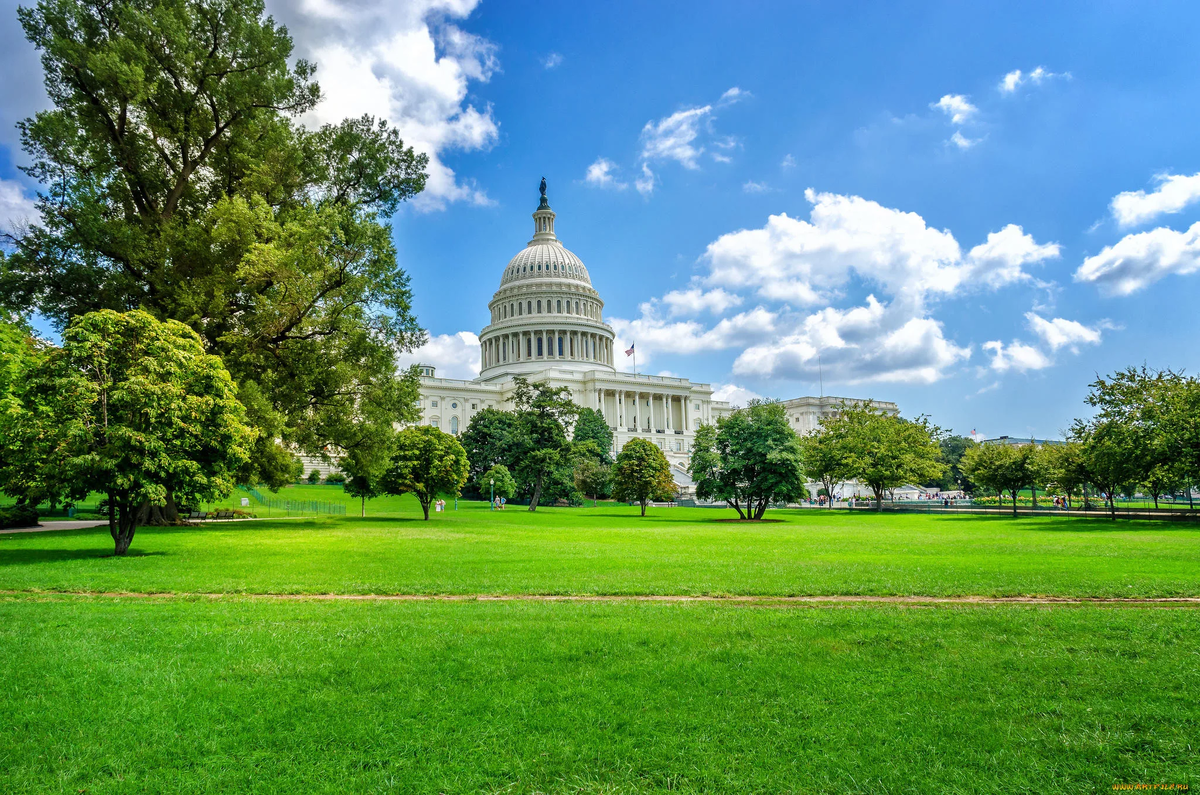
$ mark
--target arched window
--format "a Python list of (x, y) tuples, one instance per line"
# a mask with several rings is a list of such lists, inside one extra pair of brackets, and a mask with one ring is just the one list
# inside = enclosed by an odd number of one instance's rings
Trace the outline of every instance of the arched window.
[(526, 341), (527, 352), (526, 354), (527, 358), (532, 358), (532, 341), (527, 338)]
[(542, 313), (542, 304), (541, 300), (537, 300), (537, 313)]
[(575, 313), (579, 315), (580, 309), (580, 305), (579, 301), (575, 301)]
[(563, 341), (563, 337), (559, 335), (557, 343), (557, 354), (560, 359), (563, 355), (564, 346)]
[(454, 435), (458, 435), (459, 423), (458, 417), (451, 417), (450, 424), (450, 433)]
[(526, 307), (526, 313), (528, 314), (532, 314), (532, 302), (528, 301), (527, 300)]
[(559, 299), (556, 303), (556, 312), (561, 313), (562, 311), (562, 303)]
[(538, 336), (537, 341), (537, 354), (539, 357), (544, 355), (543, 350), (543, 340), (541, 336)]
[(508, 312), (510, 317), (512, 317), (514, 308), (512, 303), (509, 304)]
[[(519, 311), (521, 308), (521, 307), (519, 304), (518, 307)], [(519, 314), (523, 314), (523, 312), (519, 312)]]

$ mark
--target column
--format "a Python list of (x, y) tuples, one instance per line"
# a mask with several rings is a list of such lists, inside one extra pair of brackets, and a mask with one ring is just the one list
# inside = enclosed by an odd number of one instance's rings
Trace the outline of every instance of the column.
[(664, 427), (669, 433), (672, 429), (672, 418), (671, 414), (672, 408), (672, 395), (665, 393), (664, 396), (665, 403), (664, 410)]

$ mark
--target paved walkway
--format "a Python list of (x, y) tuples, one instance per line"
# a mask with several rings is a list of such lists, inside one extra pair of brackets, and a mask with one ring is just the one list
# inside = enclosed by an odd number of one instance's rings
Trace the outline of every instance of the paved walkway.
[(101, 520), (65, 520), (63, 521), (48, 521), (44, 524), (32, 527), (0, 529), (0, 534), (28, 533), (43, 532), (59, 530), (73, 530), (107, 526), (107, 521)]

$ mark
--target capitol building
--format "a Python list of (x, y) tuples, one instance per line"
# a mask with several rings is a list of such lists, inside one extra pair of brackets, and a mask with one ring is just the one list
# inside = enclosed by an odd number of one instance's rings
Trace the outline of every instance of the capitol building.
[[(543, 179), (540, 203), (533, 215), (534, 237), (504, 267), (498, 288), (489, 303), (490, 323), (480, 331), (480, 376), (472, 380), (437, 378), (437, 362), (420, 364), (420, 422), (456, 435), (465, 431), (475, 413), (485, 408), (513, 410), (514, 376), (569, 388), (576, 404), (598, 410), (614, 431), (614, 455), (631, 438), (644, 438), (662, 449), (676, 469), (686, 466), (695, 430), (734, 410), (728, 402), (713, 399), (712, 385), (682, 378), (617, 372), (615, 362), (626, 353), (614, 349), (614, 330), (603, 321), (604, 302), (592, 283), (585, 264), (556, 237), (556, 215), (548, 203)], [(790, 423), (801, 435), (815, 428), (823, 416), (834, 412), (844, 399), (837, 397), (806, 397), (785, 401)], [(895, 403), (875, 403), (881, 408), (896, 413)]]

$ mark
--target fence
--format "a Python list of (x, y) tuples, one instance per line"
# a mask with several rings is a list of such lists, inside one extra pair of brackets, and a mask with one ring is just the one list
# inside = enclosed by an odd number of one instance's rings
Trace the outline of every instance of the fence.
[(267, 510), (267, 516), (297, 516), (317, 514), (330, 515), (346, 515), (347, 509), (345, 504), (325, 501), (307, 500), (295, 500), (272, 496), (264, 495), (255, 488), (242, 488), (261, 505), (265, 506)]

